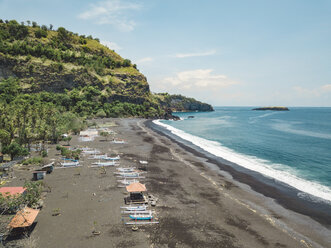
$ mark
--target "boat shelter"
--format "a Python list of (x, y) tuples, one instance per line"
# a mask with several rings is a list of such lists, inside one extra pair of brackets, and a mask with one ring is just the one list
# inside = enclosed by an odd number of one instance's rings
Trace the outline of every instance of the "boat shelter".
[(25, 208), (17, 212), (16, 214), (11, 221), (8, 226), (8, 228), (23, 228), (31, 226), (36, 218), (40, 210), (26, 207)]
[(146, 203), (147, 201), (143, 193), (144, 192), (148, 191), (147, 190), (145, 185), (138, 182), (134, 182), (127, 186), (126, 185), (126, 189), (130, 194), (130, 196), (125, 198), (125, 202), (126, 204), (131, 203)]
[(46, 171), (42, 171), (40, 170), (38, 171), (34, 171), (33, 174), (33, 180), (37, 181), (38, 180), (44, 179), (44, 178), (46, 175)]
[(0, 194), (2, 194), (4, 196), (14, 196), (23, 194), (25, 192), (26, 188), (22, 187), (1, 187), (0, 190)]

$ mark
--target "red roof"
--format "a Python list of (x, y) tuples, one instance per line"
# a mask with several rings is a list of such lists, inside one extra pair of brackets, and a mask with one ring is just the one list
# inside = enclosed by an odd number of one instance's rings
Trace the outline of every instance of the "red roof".
[(21, 194), (27, 189), (23, 187), (1, 187), (0, 189), (0, 193), (4, 196), (14, 195), (19, 194)]
[(145, 185), (137, 182), (135, 183), (131, 183), (130, 185), (126, 186), (127, 191), (130, 192), (142, 192), (146, 191), (146, 189)]

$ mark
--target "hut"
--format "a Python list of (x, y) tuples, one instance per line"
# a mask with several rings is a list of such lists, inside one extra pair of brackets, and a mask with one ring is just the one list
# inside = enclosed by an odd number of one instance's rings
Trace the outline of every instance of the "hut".
[(0, 194), (2, 194), (4, 196), (14, 196), (23, 194), (26, 190), (26, 188), (22, 187), (1, 187), (0, 190)]
[(44, 179), (45, 175), (46, 175), (46, 171), (38, 170), (40, 171), (34, 171), (33, 174), (33, 180), (37, 181), (38, 180)]
[(125, 198), (125, 203), (128, 204), (136, 203), (139, 204), (143, 203), (144, 204), (148, 202), (145, 196), (144, 197), (144, 192), (148, 191), (147, 190), (145, 185), (138, 182), (134, 182), (136, 183), (131, 183), (130, 185), (126, 186), (126, 190), (130, 193), (130, 196)]

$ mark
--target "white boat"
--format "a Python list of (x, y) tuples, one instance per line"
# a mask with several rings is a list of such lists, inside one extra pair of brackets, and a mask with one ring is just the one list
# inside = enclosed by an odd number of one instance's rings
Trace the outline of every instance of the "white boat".
[(134, 210), (123, 210), (125, 211), (121, 211), (121, 213), (132, 214), (136, 214), (138, 212), (140, 214), (150, 214), (151, 212), (151, 210), (144, 210), (140, 211)]
[(136, 169), (136, 167), (125, 167), (127, 168), (123, 167), (121, 167), (117, 168), (117, 171), (120, 172), (134, 172)]
[(133, 179), (126, 179), (126, 178), (122, 180), (117, 180), (118, 182), (126, 186), (131, 184), (134, 183), (139, 183), (139, 180)]
[(65, 162), (61, 163), (62, 167), (71, 167), (78, 166), (79, 165), (79, 161), (72, 161), (68, 162)]
[(83, 153), (86, 154), (94, 154), (94, 155), (102, 153), (98, 150), (86, 150), (84, 151), (83, 149)]
[(102, 154), (98, 155), (96, 154), (92, 156), (87, 159), (103, 159), (107, 158), (107, 154)]
[(143, 179), (141, 178), (145, 178), (146, 177), (139, 175), (141, 174), (134, 173), (136, 174), (128, 174), (122, 175), (118, 175), (115, 177), (124, 178), (136, 179), (140, 178)]
[(118, 164), (118, 162), (113, 161), (107, 162), (103, 162), (97, 161), (99, 162), (92, 163), (92, 167), (96, 167), (109, 166), (117, 166)]
[(148, 211), (148, 213), (146, 213), (134, 212), (133, 214), (129, 215), (130, 218), (134, 220), (152, 220), (153, 218), (153, 216), (152, 211)]
[(146, 205), (139, 205), (133, 206), (129, 205), (131, 206), (124, 206), (119, 208), (124, 209), (125, 209), (129, 211), (146, 211), (147, 209)]
[(114, 174), (122, 176), (128, 176), (129, 177), (135, 175), (140, 176), (142, 173), (134, 171), (130, 172), (114, 172)]
[(112, 143), (117, 144), (123, 144), (126, 142), (123, 140), (119, 139), (115, 139), (111, 141)]
[(140, 160), (140, 162), (139, 160), (140, 164), (147, 165), (148, 163), (148, 161), (146, 161)]
[(101, 159), (106, 160), (114, 160), (112, 161), (116, 160), (120, 160), (120, 156), (118, 155), (115, 157), (107, 157), (107, 156)]

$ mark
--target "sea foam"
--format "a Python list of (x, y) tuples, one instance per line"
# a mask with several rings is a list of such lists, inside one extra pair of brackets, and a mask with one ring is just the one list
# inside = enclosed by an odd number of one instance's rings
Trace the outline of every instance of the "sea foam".
[[(223, 146), (218, 142), (209, 140), (196, 136), (190, 134), (166, 124), (163, 123), (159, 120), (155, 120), (154, 123), (165, 128), (175, 135), (183, 139), (188, 141), (206, 151), (214, 155), (236, 164), (252, 171), (258, 172), (267, 177), (271, 178), (295, 188), (300, 191), (319, 198), (324, 202), (331, 205), (331, 189), (328, 187), (312, 181), (308, 181), (297, 176), (289, 172), (290, 168), (286, 165), (272, 164), (268, 161), (252, 156), (240, 154), (228, 148)], [(300, 198), (303, 194), (298, 193)]]

